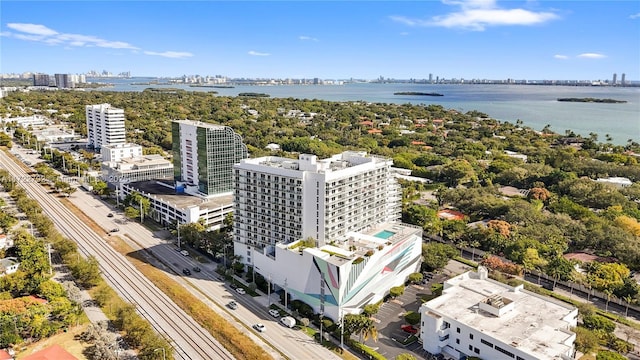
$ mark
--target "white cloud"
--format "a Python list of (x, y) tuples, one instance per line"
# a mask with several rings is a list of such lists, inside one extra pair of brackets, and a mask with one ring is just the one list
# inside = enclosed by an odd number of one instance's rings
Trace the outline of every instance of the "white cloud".
[(43, 25), (36, 24), (20, 23), (10, 23), (6, 25), (9, 28), (21, 32), (35, 35), (50, 36), (58, 34), (55, 30), (50, 29)]
[(559, 16), (551, 12), (536, 12), (520, 8), (510, 9), (499, 8), (494, 0), (442, 0), (447, 5), (459, 6), (461, 11), (454, 12), (443, 15), (434, 16), (429, 19), (414, 19), (402, 16), (391, 16), (390, 19), (408, 26), (434, 26), (450, 28), (460, 28), (478, 31), (483, 31), (489, 26), (531, 25), (540, 24), (549, 21), (557, 19)]
[[(60, 33), (43, 25), (23, 23), (10, 23), (6, 26), (16, 32), (3, 31), (0, 36), (11, 37), (17, 39), (29, 41), (41, 42), (48, 45), (60, 45), (66, 48), (81, 47), (94, 47), (114, 49), (128, 49), (135, 53), (141, 49), (125, 41), (114, 41), (105, 39), (91, 35), (64, 33)], [(170, 58), (185, 58), (194, 56), (192, 53), (171, 51), (160, 52), (144, 51), (145, 54)]]
[(634, 19), (640, 18), (640, 13), (635, 13), (637, 14), (633, 14), (629, 16), (629, 18)]
[(178, 52), (170, 51), (160, 52), (144, 51), (143, 53), (147, 55), (158, 56), (160, 56), (170, 58), (186, 58), (191, 57), (194, 55), (192, 53), (186, 52)]
[(595, 53), (582, 53), (584, 54), (580, 54), (576, 57), (580, 58), (597, 59), (606, 58), (607, 56), (603, 54)]
[(569, 58), (568, 56), (559, 54), (554, 55), (554, 58), (557, 59), (565, 60)]
[(262, 53), (251, 50), (251, 51), (248, 52), (249, 55), (256, 56), (269, 56), (272, 54), (266, 53)]
[(299, 36), (298, 39), (304, 41), (312, 41), (317, 42), (318, 40), (319, 39), (307, 36)]

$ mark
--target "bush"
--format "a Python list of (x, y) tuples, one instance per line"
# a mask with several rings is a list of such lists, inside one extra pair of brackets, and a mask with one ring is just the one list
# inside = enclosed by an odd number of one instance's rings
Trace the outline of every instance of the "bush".
[(394, 298), (402, 295), (403, 293), (404, 295), (404, 286), (395, 286), (397, 287), (392, 287), (390, 290), (390, 296)]
[(371, 359), (380, 360), (387, 360), (386, 358), (371, 348), (363, 344), (351, 339), (347, 340), (347, 342), (348, 347), (349, 346), (357, 352), (361, 354), (366, 355)]
[(404, 317), (407, 322), (412, 325), (416, 325), (416, 324), (420, 323), (421, 319), (421, 314), (413, 311), (407, 311), (409, 312), (405, 313)]
[(596, 360), (623, 360), (627, 359), (627, 358), (619, 354), (609, 351), (599, 351), (596, 357)]
[(592, 330), (600, 330), (605, 332), (610, 333), (614, 331), (616, 326), (614, 322), (603, 317), (599, 315), (593, 314), (588, 315), (584, 315), (582, 318), (582, 322), (585, 328)]

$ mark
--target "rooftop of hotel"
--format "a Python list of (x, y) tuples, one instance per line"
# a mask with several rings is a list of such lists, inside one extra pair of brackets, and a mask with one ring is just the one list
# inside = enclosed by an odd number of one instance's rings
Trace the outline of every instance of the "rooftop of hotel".
[[(432, 315), (448, 317), (455, 320), (504, 343), (540, 358), (553, 358), (567, 351), (569, 347), (563, 344), (572, 335), (569, 323), (562, 320), (576, 309), (550, 298), (546, 298), (520, 288), (514, 288), (490, 279), (483, 279), (474, 272), (469, 272), (448, 280), (442, 295), (424, 304), (423, 308)], [(497, 316), (481, 309), (488, 306), (499, 309), (510, 305), (511, 309)]]
[(270, 156), (248, 159), (243, 159), (241, 163), (253, 164), (277, 168), (282, 168), (292, 170), (325, 172), (332, 171), (336, 171), (356, 166), (367, 163), (382, 161), (388, 161), (388, 158), (372, 155), (368, 155), (364, 152), (347, 151), (325, 159), (319, 159), (314, 155), (304, 154), (300, 154), (298, 159), (287, 158), (274, 156)]
[(190, 120), (186, 119), (188, 120), (174, 120), (174, 122), (184, 124), (200, 127), (205, 128), (215, 129), (217, 130), (225, 127), (225, 126), (209, 123), (204, 122), (196, 120)]
[[(422, 229), (411, 225), (400, 223), (382, 223), (363, 232), (348, 232), (343, 239), (337, 240), (326, 245), (308, 250), (317, 255), (330, 255), (328, 262), (338, 266), (358, 258), (371, 255), (387, 246), (392, 246), (414, 235), (422, 237)], [(290, 250), (296, 250), (301, 245), (297, 242), (287, 245)]]
[(198, 206), (202, 209), (212, 209), (230, 206), (233, 202), (233, 194), (228, 194), (206, 198), (201, 198), (187, 194), (177, 194), (172, 180), (150, 180), (144, 181), (134, 182), (127, 184), (139, 192), (161, 201), (179, 209), (186, 209), (192, 206)]

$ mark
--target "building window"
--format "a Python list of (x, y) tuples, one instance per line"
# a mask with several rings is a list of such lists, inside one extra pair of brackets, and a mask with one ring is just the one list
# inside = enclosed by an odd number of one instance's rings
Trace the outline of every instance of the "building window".
[(460, 339), (457, 338), (456, 340), (456, 344), (460, 344)]
[(473, 334), (469, 334), (469, 337), (472, 341), (474, 337)]
[(459, 333), (461, 332), (459, 327), (458, 326), (456, 330), (458, 334)]
[(484, 339), (481, 339), (481, 343), (492, 348), (495, 346), (493, 344), (489, 342)]
[(508, 356), (512, 358), (514, 358), (514, 354), (498, 346), (495, 346), (495, 349), (498, 351), (503, 353)]
[(480, 354), (480, 350), (478, 348), (474, 348), (474, 353), (479, 354)]
[(473, 350), (473, 346), (472, 345), (468, 345), (468, 348), (471, 352)]

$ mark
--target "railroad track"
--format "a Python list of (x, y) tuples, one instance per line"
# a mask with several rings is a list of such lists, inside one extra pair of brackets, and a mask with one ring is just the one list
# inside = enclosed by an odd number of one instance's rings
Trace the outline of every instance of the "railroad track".
[[(31, 197), (38, 201), (45, 212), (63, 235), (76, 242), (80, 251), (86, 256), (92, 255), (97, 258), (103, 275), (111, 286), (126, 300), (135, 305), (137, 312), (151, 324), (153, 328), (171, 344), (176, 358), (186, 360), (233, 359), (232, 355), (215, 339), (180, 308), (131, 264), (126, 258), (116, 251), (88, 226), (79, 219), (59, 201), (45, 190), (39, 183), (26, 181), (19, 183)], [(3, 152), (0, 151), (0, 165), (17, 179), (26, 179), (24, 170)]]

